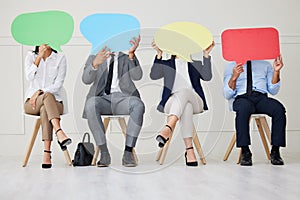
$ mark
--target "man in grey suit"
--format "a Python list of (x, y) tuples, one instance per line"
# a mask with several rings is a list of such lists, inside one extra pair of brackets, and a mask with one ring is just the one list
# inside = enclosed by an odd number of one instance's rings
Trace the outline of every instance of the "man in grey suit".
[(82, 80), (85, 84), (92, 84), (86, 99), (83, 117), (87, 119), (89, 127), (94, 137), (96, 143), (99, 147), (101, 152), (100, 160), (97, 162), (97, 166), (102, 167), (107, 167), (111, 162), (111, 158), (107, 146), (103, 123), (100, 115), (130, 115), (127, 125), (125, 147), (122, 162), (123, 166), (132, 167), (137, 166), (132, 151), (136, 144), (138, 136), (140, 132), (143, 121), (143, 115), (145, 111), (145, 107), (144, 104), (140, 98), (140, 95), (133, 81), (140, 80), (143, 74), (138, 60), (135, 55), (135, 51), (139, 45), (140, 37), (137, 38), (133, 38), (130, 42), (132, 45), (129, 51), (129, 55), (122, 53), (123, 52), (112, 53), (109, 48), (105, 47), (96, 55), (90, 55), (87, 60), (83, 71)]

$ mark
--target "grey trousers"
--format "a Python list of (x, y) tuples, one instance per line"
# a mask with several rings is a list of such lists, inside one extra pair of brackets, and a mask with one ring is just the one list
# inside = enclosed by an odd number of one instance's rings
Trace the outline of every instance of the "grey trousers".
[(179, 120), (180, 124), (180, 131), (182, 135), (183, 138), (188, 138), (193, 136), (193, 114), (197, 114), (203, 112), (203, 101), (199, 95), (194, 91), (189, 89), (183, 89), (179, 91), (171, 95), (171, 96), (168, 100), (165, 106), (164, 111), (168, 116), (173, 115), (177, 116)]
[(104, 127), (101, 116), (104, 115), (130, 115), (127, 125), (126, 136), (126, 140), (125, 145), (131, 147), (135, 147), (137, 140), (139, 134), (143, 123), (143, 117), (145, 110), (144, 104), (140, 98), (133, 96), (128, 96), (124, 94), (120, 93), (113, 93), (109, 95), (99, 96), (95, 96), (88, 99), (86, 103), (86, 113), (89, 127), (94, 137), (95, 141), (98, 146), (106, 144), (106, 138), (104, 130)]

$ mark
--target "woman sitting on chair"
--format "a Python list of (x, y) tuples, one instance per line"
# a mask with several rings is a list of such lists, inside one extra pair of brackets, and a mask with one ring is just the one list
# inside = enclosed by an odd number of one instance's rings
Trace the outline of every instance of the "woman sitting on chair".
[(203, 65), (201, 61), (186, 62), (178, 58), (178, 56), (173, 55), (169, 60), (162, 60), (162, 50), (158, 48), (153, 41), (152, 46), (157, 52), (151, 71), (150, 78), (154, 80), (164, 78), (164, 86), (162, 95), (162, 99), (157, 108), (159, 111), (167, 114), (167, 123), (156, 139), (159, 143), (158, 146), (162, 148), (169, 139), (170, 134), (172, 133), (178, 120), (181, 122), (181, 131), (186, 148), (185, 156), (186, 166), (197, 166), (198, 164), (194, 153), (192, 140), (193, 138), (193, 114), (200, 113), (208, 109), (207, 106), (203, 90), (201, 86), (200, 79), (207, 81), (211, 80), (212, 76), (211, 69), (211, 63), (209, 54), (214, 46), (214, 41), (203, 53)]
[(36, 46), (35, 51), (28, 53), (25, 59), (25, 75), (27, 80), (30, 81), (30, 85), (26, 93), (24, 108), (26, 114), (36, 115), (40, 115), (42, 130), (42, 139), (44, 142), (44, 152), (42, 168), (52, 168), (51, 159), (51, 151), (52, 131), (54, 130), (59, 144), (62, 150), (66, 150), (67, 146), (72, 142), (70, 138), (68, 138), (61, 128), (60, 123), (60, 115), (63, 114), (63, 103), (60, 94), (66, 73), (66, 59), (63, 53), (59, 53), (46, 44), (42, 44), (41, 46)]

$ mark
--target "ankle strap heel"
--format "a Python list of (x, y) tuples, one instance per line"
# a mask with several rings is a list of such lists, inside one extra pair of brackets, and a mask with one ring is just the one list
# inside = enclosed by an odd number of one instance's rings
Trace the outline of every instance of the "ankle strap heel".
[(186, 148), (185, 157), (186, 166), (189, 166), (194, 167), (198, 166), (198, 162), (197, 161), (189, 162), (187, 160), (187, 150), (194, 149), (193, 146), (191, 147)]
[(165, 126), (169, 128), (172, 134), (173, 130), (172, 127), (170, 125), (166, 124)]
[(186, 148), (186, 150), (194, 149), (193, 146), (191, 147)]
[[(57, 141), (62, 151), (68, 150), (67, 149), (67, 145), (71, 144), (72, 142), (73, 141), (69, 138), (66, 139), (60, 142), (57, 137), (57, 139), (57, 140)], [(60, 130), (61, 131), (63, 130), (60, 128), (56, 130), (55, 135), (57, 136), (57, 134)]]
[[(166, 144), (169, 139), (170, 138), (165, 138), (161, 135), (157, 135), (156, 139), (158, 142), (158, 146), (161, 148), (163, 148), (165, 144)], [(166, 124), (165, 127), (169, 128), (169, 129), (171, 132), (172, 134), (173, 130), (172, 127), (170, 125)]]
[[(45, 169), (50, 169), (52, 166), (52, 164), (42, 164), (42, 168)], [(49, 150), (44, 150), (45, 153), (47, 153), (51, 154), (52, 152)], [(50, 154), (50, 160), (52, 158)]]

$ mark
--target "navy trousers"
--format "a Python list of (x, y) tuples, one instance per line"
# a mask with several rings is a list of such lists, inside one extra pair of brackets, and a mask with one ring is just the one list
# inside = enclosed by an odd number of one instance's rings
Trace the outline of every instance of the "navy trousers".
[(267, 94), (263, 94), (258, 92), (254, 92), (251, 96), (243, 95), (238, 95), (233, 103), (233, 109), (236, 113), (235, 123), (237, 139), (236, 142), (236, 146), (239, 147), (246, 146), (251, 144), (250, 138), (249, 127), (249, 120), (252, 114), (266, 114), (272, 118), (271, 135), (271, 145), (276, 146), (286, 147), (286, 112), (285, 108), (278, 100), (268, 97)]

